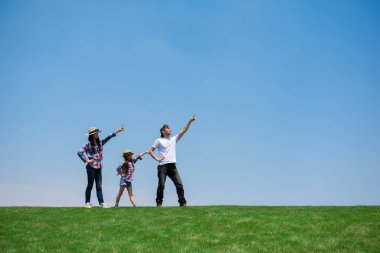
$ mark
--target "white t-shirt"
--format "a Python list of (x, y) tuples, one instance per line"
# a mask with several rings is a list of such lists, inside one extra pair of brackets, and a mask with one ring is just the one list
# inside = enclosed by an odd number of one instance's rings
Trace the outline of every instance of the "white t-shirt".
[(176, 163), (176, 143), (179, 141), (178, 134), (177, 135), (167, 138), (162, 137), (155, 140), (152, 146), (153, 148), (157, 149), (160, 157), (162, 156), (166, 158), (165, 159), (161, 161), (159, 161), (159, 165), (161, 165), (171, 163)]

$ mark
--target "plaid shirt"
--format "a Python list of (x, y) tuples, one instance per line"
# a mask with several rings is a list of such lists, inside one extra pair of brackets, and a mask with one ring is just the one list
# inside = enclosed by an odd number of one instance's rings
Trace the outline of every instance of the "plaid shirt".
[[(116, 169), (117, 173), (117, 175), (121, 175), (123, 179), (129, 182), (132, 182), (133, 180), (133, 175), (135, 170), (135, 166), (134, 165), (138, 160), (142, 160), (142, 157), (139, 155), (131, 161), (121, 163)], [(123, 176), (124, 175), (126, 176)]]
[[(82, 149), (80, 149), (77, 153), (81, 160), (86, 163), (87, 159), (93, 159), (96, 161), (88, 164), (90, 165), (90, 166), (96, 169), (101, 169), (103, 165), (102, 163), (103, 157), (103, 153), (102, 155), (103, 150), (101, 149), (96, 145), (94, 147), (90, 144), (92, 143), (88, 143), (84, 145)], [(116, 135), (117, 134), (113, 133), (108, 136), (102, 140), (101, 139), (102, 146), (106, 144), (110, 139), (116, 136)], [(86, 152), (87, 157), (84, 155)]]

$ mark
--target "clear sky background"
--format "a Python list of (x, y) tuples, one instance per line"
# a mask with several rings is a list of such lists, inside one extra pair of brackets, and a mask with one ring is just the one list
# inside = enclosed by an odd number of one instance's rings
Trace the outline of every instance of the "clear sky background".
[[(126, 130), (106, 144), (104, 152), (103, 189), (106, 203), (113, 204), (119, 187), (115, 169), (121, 161), (121, 152), (128, 147), (138, 153), (148, 149), (159, 135), (159, 129), (163, 123), (171, 124), (174, 134), (181, 130), (194, 112), (198, 117), (177, 147), (177, 160), (189, 205), (380, 205), (380, 2), (367, 0), (317, 1), (123, 1), (34, 1), (0, 0), (0, 205), (80, 206), (84, 204), (84, 193), (87, 181), (85, 166), (76, 153), (87, 141), (87, 129), (92, 126), (100, 128), (104, 137), (125, 123)], [(137, 166), (133, 186), (138, 205), (145, 206), (155, 205), (157, 163), (147, 155)], [(167, 180), (164, 205), (177, 205), (176, 193), (172, 182)], [(131, 205), (125, 194), (120, 205)], [(91, 203), (97, 204), (94, 188)]]

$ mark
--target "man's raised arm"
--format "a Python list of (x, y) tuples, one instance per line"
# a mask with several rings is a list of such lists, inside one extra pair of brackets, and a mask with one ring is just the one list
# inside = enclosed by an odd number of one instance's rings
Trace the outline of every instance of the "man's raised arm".
[(186, 133), (189, 128), (191, 124), (195, 119), (195, 114), (194, 114), (185, 126), (179, 133), (178, 136), (178, 140), (181, 139), (182, 136)]

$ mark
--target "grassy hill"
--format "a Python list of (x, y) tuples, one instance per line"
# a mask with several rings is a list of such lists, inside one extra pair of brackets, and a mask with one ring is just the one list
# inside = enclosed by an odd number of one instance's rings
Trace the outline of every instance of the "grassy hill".
[(186, 208), (170, 207), (159, 208), (151, 207), (104, 209), (29, 207), (0, 207), (0, 252), (380, 252), (380, 207), (260, 207), (238, 206), (208, 206), (206, 207), (190, 207)]

